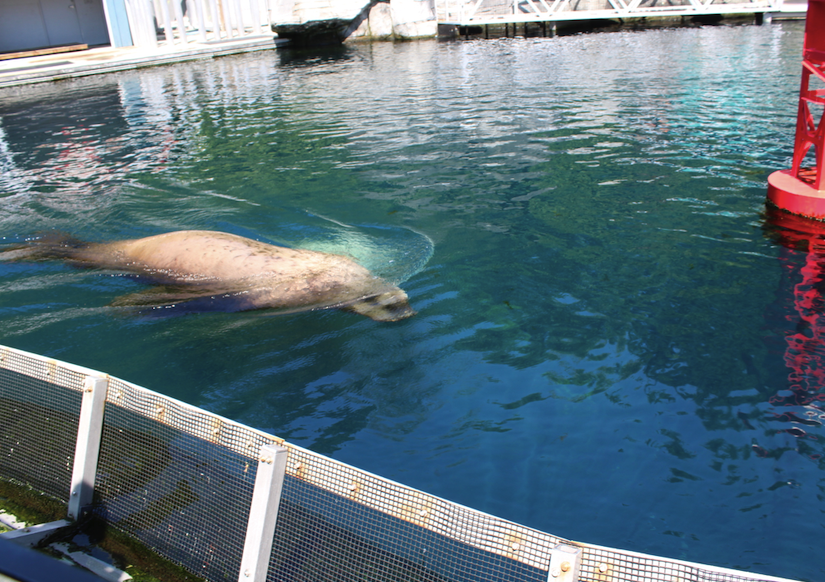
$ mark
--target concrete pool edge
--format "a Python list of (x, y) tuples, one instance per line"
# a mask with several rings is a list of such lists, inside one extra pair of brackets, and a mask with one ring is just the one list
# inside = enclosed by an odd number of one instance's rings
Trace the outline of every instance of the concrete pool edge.
[(190, 43), (154, 49), (100, 47), (71, 53), (62, 53), (54, 55), (26, 57), (0, 61), (0, 89), (83, 77), (92, 75), (110, 73), (149, 67), (277, 48), (288, 41), (269, 35), (261, 35), (225, 40), (218, 42)]

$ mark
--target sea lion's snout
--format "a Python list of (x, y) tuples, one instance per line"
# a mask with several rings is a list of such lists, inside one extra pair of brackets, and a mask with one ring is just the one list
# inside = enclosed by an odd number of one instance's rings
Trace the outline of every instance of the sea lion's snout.
[(346, 307), (346, 309), (366, 316), (377, 321), (398, 321), (415, 315), (416, 313), (409, 304), (407, 294), (402, 290), (397, 288), (388, 291), (364, 298)]

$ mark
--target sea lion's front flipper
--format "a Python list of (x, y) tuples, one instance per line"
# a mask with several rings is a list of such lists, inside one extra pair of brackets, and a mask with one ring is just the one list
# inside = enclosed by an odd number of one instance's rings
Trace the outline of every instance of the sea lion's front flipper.
[(119, 297), (110, 304), (116, 307), (132, 307), (140, 309), (149, 308), (173, 308), (183, 312), (218, 311), (240, 311), (246, 308), (246, 298), (236, 290), (218, 286), (197, 286), (193, 287), (170, 285), (161, 285)]
[(376, 321), (396, 321), (408, 318), (416, 314), (409, 304), (407, 295), (401, 289), (395, 288), (394, 289), (360, 299), (352, 303), (340, 307), (342, 309), (364, 315)]

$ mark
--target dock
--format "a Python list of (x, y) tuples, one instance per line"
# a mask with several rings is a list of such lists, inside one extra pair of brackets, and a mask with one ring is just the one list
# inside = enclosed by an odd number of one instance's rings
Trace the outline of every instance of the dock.
[(138, 46), (114, 48), (107, 46), (67, 52), (57, 52), (0, 60), (0, 89), (38, 83), (63, 80), (98, 74), (130, 70), (145, 67), (163, 65), (255, 51), (273, 49), (286, 42), (271, 33), (225, 39), (201, 41), (193, 40), (187, 43), (164, 43), (154, 47)]
[(807, 8), (807, 1), (761, 0), (675, 0), (470, 0), (436, 0), (436, 7), (438, 25), (460, 27), (538, 23), (559, 23), (609, 21), (625, 22), (629, 20), (668, 19), (691, 19), (699, 20), (740, 15), (756, 15), (757, 22), (769, 22), (774, 19), (793, 18), (804, 18)]
[[(214, 0), (198, 0), (191, 18), (165, 10), (156, 16), (152, 13), (135, 12), (128, 18), (129, 40), (125, 41), (123, 31), (111, 30), (111, 46), (95, 46), (82, 43), (0, 53), (0, 89), (45, 82), (55, 81), (275, 48), (289, 43), (289, 38), (279, 38), (272, 29), (271, 17), (254, 10), (244, 14), (240, 4), (223, 19)], [(527, 36), (527, 26), (538, 25), (545, 35), (556, 28), (573, 24), (586, 27), (606, 22), (621, 24), (632, 22), (650, 23), (672, 19), (695, 22), (709, 22), (726, 17), (753, 15), (757, 23), (767, 23), (773, 20), (805, 17), (808, 0), (427, 0), (432, 3), (421, 14), (407, 11), (406, 18), (412, 22), (392, 21), (387, 37), (394, 35), (396, 27), (409, 29), (402, 37), (421, 38), (439, 36), (468, 36), (482, 33), (488, 26), (510, 27), (516, 36), (516, 25), (522, 25)], [(315, 25), (339, 21), (343, 15), (322, 10), (310, 1), (291, 12), (277, 15), (280, 22), (287, 18)], [(351, 0), (338, 5), (348, 22), (368, 18), (371, 13), (388, 5), (372, 0)], [(233, 0), (223, 7), (233, 6), (241, 0)], [(418, 0), (407, 0), (420, 8)], [(370, 28), (377, 28), (378, 24), (370, 22)]]

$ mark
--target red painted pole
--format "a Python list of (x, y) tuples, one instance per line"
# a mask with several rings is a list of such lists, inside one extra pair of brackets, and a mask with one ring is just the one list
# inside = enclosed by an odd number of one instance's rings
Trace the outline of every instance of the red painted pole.
[[(812, 88), (811, 81), (820, 85), (825, 84), (825, 0), (808, 0), (799, 102), (793, 161), (791, 169), (775, 172), (768, 177), (768, 201), (785, 211), (825, 221), (825, 88)], [(815, 150), (815, 163), (813, 167), (803, 167), (802, 163), (811, 148)]]

